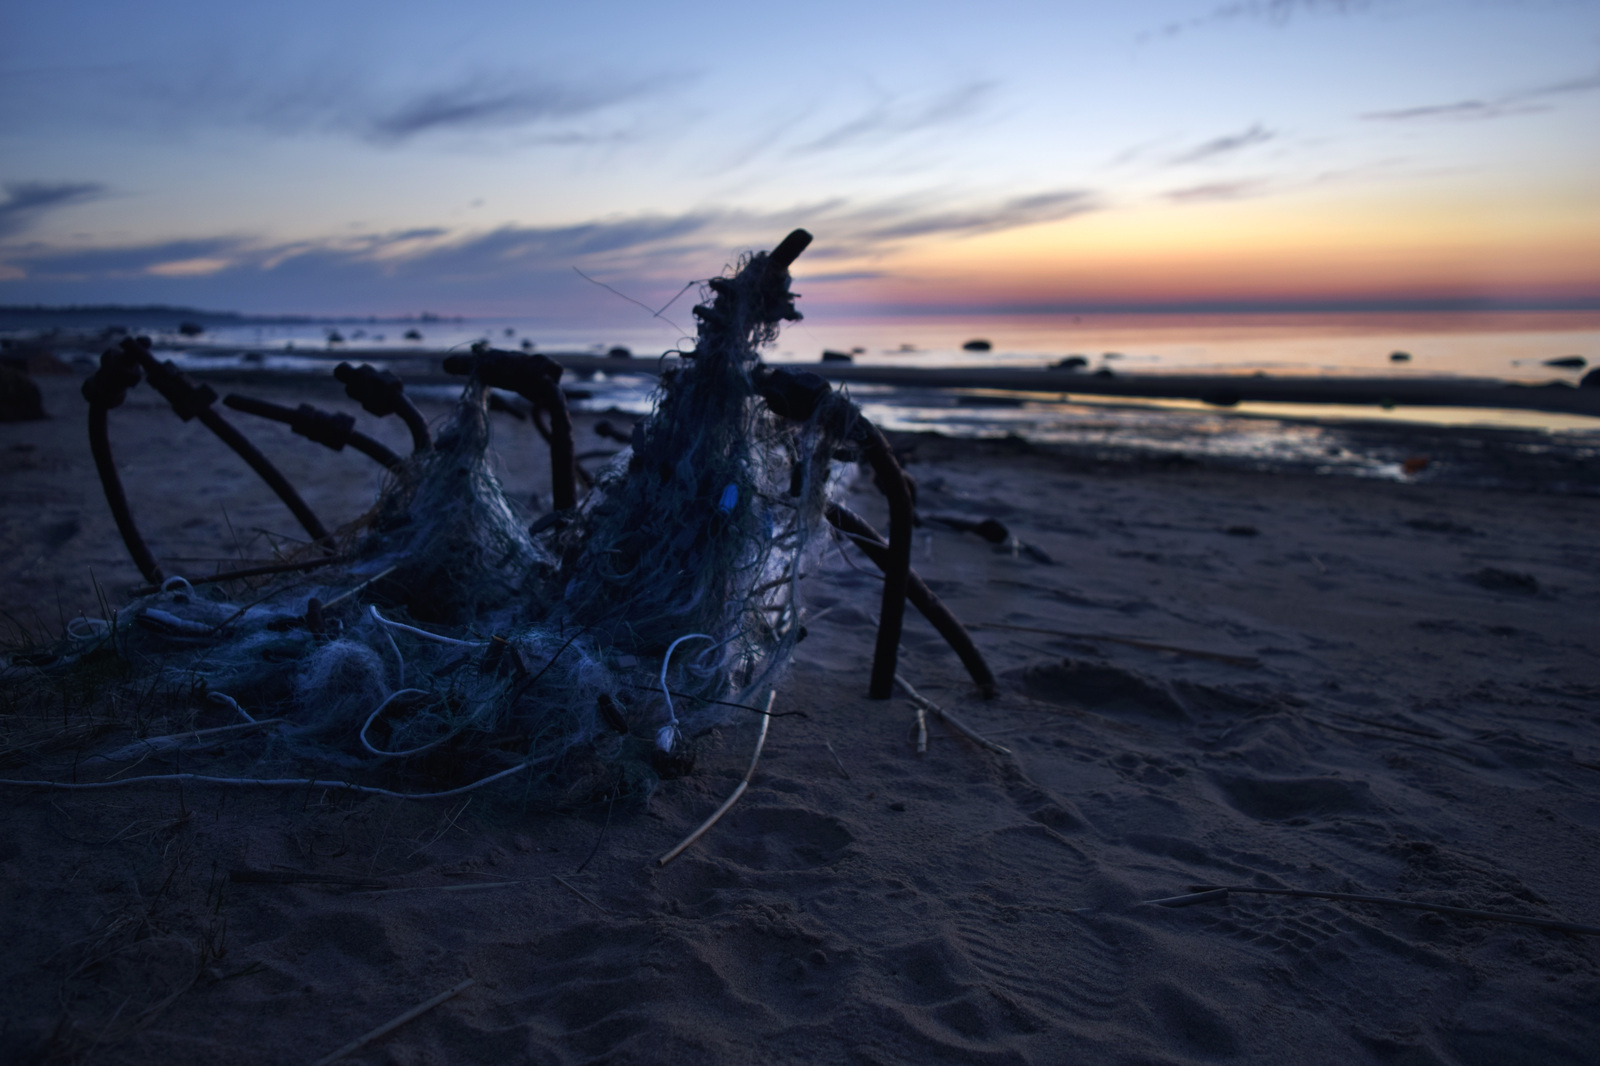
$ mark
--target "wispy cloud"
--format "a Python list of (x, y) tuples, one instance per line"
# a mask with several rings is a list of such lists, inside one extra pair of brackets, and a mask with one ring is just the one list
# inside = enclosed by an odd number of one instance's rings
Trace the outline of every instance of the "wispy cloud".
[(338, 120), (357, 129), (371, 140), (394, 142), (436, 132), (506, 129), (584, 117), (652, 91), (651, 84), (581, 85), (472, 77), (416, 95), (340, 116)]
[(98, 198), (106, 191), (99, 183), (53, 182), (8, 182), (0, 187), (5, 195), (0, 201), (0, 239), (27, 230), (40, 216), (51, 210)]
[(1426, 105), (1371, 112), (1361, 115), (1362, 119), (1382, 121), (1438, 120), (1479, 120), (1503, 118), (1552, 111), (1555, 105), (1548, 102), (1552, 98), (1592, 92), (1600, 89), (1600, 72), (1592, 74), (1517, 90), (1486, 100), (1473, 99), (1442, 104)]
[(994, 95), (998, 84), (991, 81), (971, 81), (929, 98), (917, 100), (892, 99), (874, 106), (858, 117), (836, 126), (817, 137), (794, 148), (796, 154), (818, 153), (856, 145), (864, 141), (900, 137), (944, 126), (970, 118), (981, 112)]
[[(1098, 198), (1085, 190), (1055, 190), (986, 202), (953, 203), (938, 197), (861, 203), (837, 199), (770, 212), (718, 209), (595, 220), (564, 226), (506, 226), (467, 234), (431, 228), (283, 243), (224, 237), (115, 248), (53, 248), (31, 245), (0, 256), (0, 303), (14, 293), (25, 299), (56, 300), (93, 289), (96, 299), (117, 298), (198, 299), (300, 310), (383, 308), (405, 303), (434, 306), (563, 300), (571, 291), (572, 266), (642, 291), (652, 286), (676, 286), (751, 247), (759, 247), (796, 225), (806, 225), (820, 237), (811, 261), (869, 259), (918, 240), (963, 238), (1065, 219), (1098, 209)], [(842, 281), (870, 276), (848, 261), (825, 278)]]
[(1319, 15), (1344, 15), (1368, 10), (1381, 3), (1393, 3), (1397, 0), (1246, 0), (1221, 5), (1200, 16), (1170, 22), (1157, 29), (1140, 35), (1141, 40), (1174, 37), (1189, 31), (1248, 21), (1284, 26), (1298, 16)]
[(955, 237), (976, 235), (1056, 221), (1097, 210), (1100, 204), (1094, 195), (1084, 190), (1061, 190), (1007, 199), (994, 203), (957, 209), (918, 209), (910, 205), (882, 204), (848, 213), (841, 218), (854, 244), (878, 245), (901, 242), (914, 238), (942, 235)]
[(74, 124), (88, 121), (169, 134), (207, 128), (241, 128), (284, 136), (331, 135), (391, 146), (427, 138), (513, 133), (551, 143), (587, 144), (635, 135), (636, 117), (626, 106), (659, 99), (694, 78), (693, 72), (677, 72), (671, 80), (649, 74), (614, 76), (598, 71), (558, 77), (513, 67), (433, 70), (400, 78), (365, 69), (359, 62), (305, 63), (284, 69), (265, 69), (258, 58), (224, 55), (172, 65), (86, 68), (65, 84), (41, 77), (15, 83), (11, 99), (0, 101), (0, 121), (18, 126), (40, 111), (66, 115)]
[(1243, 180), (1239, 181), (1208, 183), (1171, 190), (1163, 194), (1164, 199), (1180, 204), (1201, 203), (1238, 200), (1260, 192), (1265, 187), (1265, 183), (1259, 180)]
[(1186, 165), (1206, 161), (1273, 140), (1277, 134), (1258, 123), (1241, 132), (1211, 139), (1173, 156), (1168, 162), (1172, 165)]

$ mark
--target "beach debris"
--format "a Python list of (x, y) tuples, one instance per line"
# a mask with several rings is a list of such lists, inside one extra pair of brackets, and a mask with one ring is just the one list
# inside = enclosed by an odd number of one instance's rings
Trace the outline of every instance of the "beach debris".
[(332, 547), (328, 531), (282, 474), (213, 408), (217, 393), (181, 372), (171, 361), (158, 362), (152, 357), (150, 338), (128, 338), (102, 354), (99, 370), (85, 381), (81, 391), (89, 404), (89, 433), (91, 450), (113, 518), (136, 565), (149, 583), (160, 584), (165, 576), (135, 525), (111, 454), (108, 430), (108, 412), (125, 402), (127, 391), (147, 379), (185, 422), (197, 418), (253, 468), (289, 508), (313, 541), (324, 547)]
[(426, 451), (431, 445), (431, 439), (425, 419), (404, 392), (403, 382), (398, 376), (388, 370), (378, 370), (367, 364), (356, 366), (344, 361), (334, 368), (334, 377), (345, 386), (348, 397), (359, 403), (368, 413), (380, 418), (393, 414), (398, 415), (406, 425), (413, 438), (413, 452)]
[(313, 1066), (328, 1066), (350, 1055), (463, 992), (476, 983), (476, 978), (467, 978), (446, 991), (421, 1003), (386, 1023), (366, 1033), (317, 1061)]
[(755, 772), (769, 730), (771, 719), (771, 710), (776, 694), (774, 690), (768, 697), (759, 733), (749, 766), (743, 778), (730, 796), (698, 827), (676, 846), (656, 859), (657, 867), (664, 867), (694, 843), (719, 821), (747, 790)]
[(1583, 935), (1600, 936), (1600, 927), (1543, 918), (1360, 894), (1263, 887), (1191, 885), (1187, 894), (1146, 901), (1147, 904), (1173, 908), (1224, 901), (1231, 895), (1265, 895), (1305, 899), (1363, 903), (1523, 925)]
[[(413, 436), (408, 457), (364, 446), (351, 418), (230, 397), (227, 406), (272, 419), (330, 447), (356, 446), (391, 470), (378, 502), (361, 520), (331, 535), (281, 477), (214, 409), (215, 393), (154, 358), (149, 341), (133, 337), (108, 350), (85, 388), (96, 463), (125, 544), (151, 586), (126, 607), (74, 626), (51, 658), (10, 657), (6, 683), (61, 684), (109, 657), (129, 684), (232, 711), (227, 755), (254, 761), (253, 773), (174, 771), (96, 780), (5, 782), (36, 787), (98, 789), (164, 782), (334, 790), (411, 799), (449, 799), (519, 776), (531, 802), (565, 807), (641, 793), (694, 767), (696, 739), (741, 709), (768, 716), (750, 703), (757, 692), (773, 690), (804, 630), (800, 577), (840, 522), (885, 571), (869, 697), (891, 698), (906, 599), (934, 621), (987, 695), (995, 681), (964, 629), (910, 571), (913, 489), (888, 442), (847, 396), (813, 373), (759, 362), (783, 322), (798, 319), (788, 269), (812, 238), (798, 229), (769, 253), (751, 253), (728, 275), (707, 281), (696, 347), (663, 374), (653, 410), (591, 479), (578, 466), (559, 364), (537, 353), (500, 351), (482, 341), (444, 364), (467, 381), (452, 418), (434, 433), (391, 372), (341, 362), (334, 375), (369, 414), (400, 416)], [(302, 520), (313, 542), (274, 562), (193, 581), (163, 573), (134, 526), (106, 440), (107, 413), (147, 379), (184, 419), (199, 418), (252, 464)], [(488, 412), (494, 389), (517, 394), (550, 444), (554, 510), (530, 527), (490, 473)], [(852, 463), (865, 463), (890, 506), (889, 538), (833, 504)], [(219, 747), (220, 734), (194, 729), (125, 746), (111, 755), (157, 757)]]
[(23, 371), (0, 363), (0, 422), (17, 422), (42, 420), (48, 417), (43, 407), (41, 392), (36, 383)]
[[(906, 598), (934, 627), (957, 654), (984, 698), (990, 698), (998, 692), (997, 682), (986, 661), (961, 623), (917, 574), (909, 568), (909, 561), (906, 570)], [(889, 547), (878, 532), (865, 520), (841, 504), (834, 503), (825, 508), (825, 517), (886, 573), (891, 561)]]
[(844, 780), (851, 780), (850, 775), (834, 748), (828, 740), (824, 738), (824, 744)]
[[(1012, 755), (1010, 749), (994, 742), (976, 731), (949, 712), (921, 695), (903, 678), (896, 676), (896, 684), (920, 710), (937, 716), (958, 732), (992, 753), (1004, 756)], [(926, 731), (925, 722), (919, 714), (919, 753), (926, 751)]]
[(552, 878), (570, 891), (580, 899), (605, 915), (610, 916), (612, 912), (583, 892), (560, 875), (552, 874)]
[(380, 442), (356, 430), (354, 416), (324, 411), (307, 404), (291, 408), (237, 394), (229, 394), (223, 398), (224, 406), (288, 425), (294, 433), (336, 451), (341, 451), (348, 445), (365, 454), (389, 469), (398, 469), (403, 460)]

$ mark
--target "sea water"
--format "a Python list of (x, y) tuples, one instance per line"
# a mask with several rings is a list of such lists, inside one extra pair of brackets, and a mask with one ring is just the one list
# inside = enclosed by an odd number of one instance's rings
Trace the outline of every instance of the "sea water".
[[(1238, 314), (873, 315), (834, 313), (823, 307), (785, 329), (768, 357), (772, 362), (816, 363), (825, 350), (848, 355), (857, 365), (1041, 367), (1078, 355), (1086, 372), (1244, 374), (1487, 378), (1527, 383), (1576, 382), (1600, 360), (1600, 311)], [(1193, 459), (1264, 469), (1298, 469), (1384, 478), (1501, 484), (1528, 481), (1559, 490), (1600, 492), (1600, 418), (1521, 411), (1428, 407), (1379, 408), (1308, 404), (1244, 404), (1224, 410), (1199, 403), (855, 385), (850, 390), (872, 419), (891, 429), (991, 438), (1011, 436), (1098, 455)], [(599, 326), (516, 318), (249, 324), (214, 329), (199, 339), (211, 345), (247, 347), (263, 371), (323, 368), (332, 357), (360, 360), (367, 351), (463, 349), (481, 340), (507, 349), (604, 354), (620, 346), (641, 360), (692, 347), (692, 315), (681, 305), (658, 317), (620, 312), (615, 323)], [(579, 409), (645, 414), (653, 381), (619, 358), (617, 371), (569, 381)], [(180, 357), (180, 362), (198, 367), (215, 357)], [(1548, 365), (1577, 357), (1582, 366)]]

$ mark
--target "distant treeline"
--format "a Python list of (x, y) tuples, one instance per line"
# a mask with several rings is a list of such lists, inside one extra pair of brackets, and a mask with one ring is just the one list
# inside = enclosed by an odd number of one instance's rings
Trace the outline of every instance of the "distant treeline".
[(301, 315), (257, 315), (165, 305), (0, 305), (0, 329), (44, 329), (48, 328), (95, 329), (118, 326), (131, 330), (175, 330), (185, 322), (207, 327), (269, 325), (305, 325), (345, 323), (392, 323), (449, 321), (444, 317), (426, 313), (416, 316), (381, 318), (377, 316), (350, 316), (324, 317)]

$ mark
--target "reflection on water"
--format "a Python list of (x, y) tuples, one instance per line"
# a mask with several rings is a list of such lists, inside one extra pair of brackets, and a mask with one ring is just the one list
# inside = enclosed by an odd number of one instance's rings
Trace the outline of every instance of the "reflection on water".
[[(1091, 371), (1102, 366), (1121, 372), (1254, 372), (1422, 376), (1465, 375), (1529, 381), (1578, 380), (1585, 368), (1545, 366), (1546, 361), (1577, 356), (1590, 366), (1600, 362), (1600, 311), (1294, 314), (994, 315), (982, 317), (939, 316), (846, 318), (822, 310), (786, 328), (771, 356), (776, 361), (815, 362), (825, 349), (850, 354), (858, 364), (1040, 366), (1080, 354)], [(435, 350), (465, 347), (483, 339), (500, 348), (602, 353), (620, 345), (645, 358), (693, 343), (659, 319), (637, 323), (621, 315), (617, 324), (568, 326), (523, 319), (452, 320), (423, 323), (369, 323), (361, 327), (308, 323), (216, 328), (198, 339), (205, 343), (253, 347), (268, 358), (280, 357), (288, 346), (306, 354), (404, 348)], [(964, 350), (964, 343), (987, 340), (989, 351)], [(405, 340), (407, 330), (416, 331), (419, 339)]]
[[(1088, 372), (1249, 372), (1426, 376), (1456, 375), (1573, 383), (1600, 360), (1600, 312), (1462, 312), (1446, 314), (1375, 314), (908, 317), (851, 320), (817, 313), (786, 330), (769, 359), (815, 363), (824, 349), (852, 353), (856, 362), (916, 366), (1042, 366), (1081, 352)], [(1224, 411), (1191, 401), (1063, 401), (1059, 396), (855, 386), (851, 390), (873, 419), (892, 429), (974, 437), (1008, 436), (1103, 455), (1187, 456), (1218, 464), (1472, 484), (1523, 485), (1587, 493), (1600, 477), (1600, 419), (1540, 413), (1416, 407), (1391, 410), (1302, 404), (1246, 404)], [(248, 365), (267, 371), (327, 371), (330, 354), (356, 358), (373, 349), (444, 349), (486, 340), (499, 347), (602, 354), (618, 344), (647, 359), (688, 342), (661, 322), (612, 329), (599, 345), (546, 323), (516, 320), (430, 322), (416, 327), (421, 339), (403, 341), (404, 326), (376, 324), (341, 331), (342, 342), (329, 345), (326, 325), (235, 327), (205, 335), (207, 343), (253, 346)], [(653, 378), (621, 374), (572, 383), (589, 394), (575, 404), (582, 409), (647, 413)], [(1547, 367), (1546, 360), (1575, 357), (1582, 366)], [(962, 348), (979, 338), (991, 344), (986, 353)], [(195, 366), (211, 357), (191, 356), (181, 360)]]

